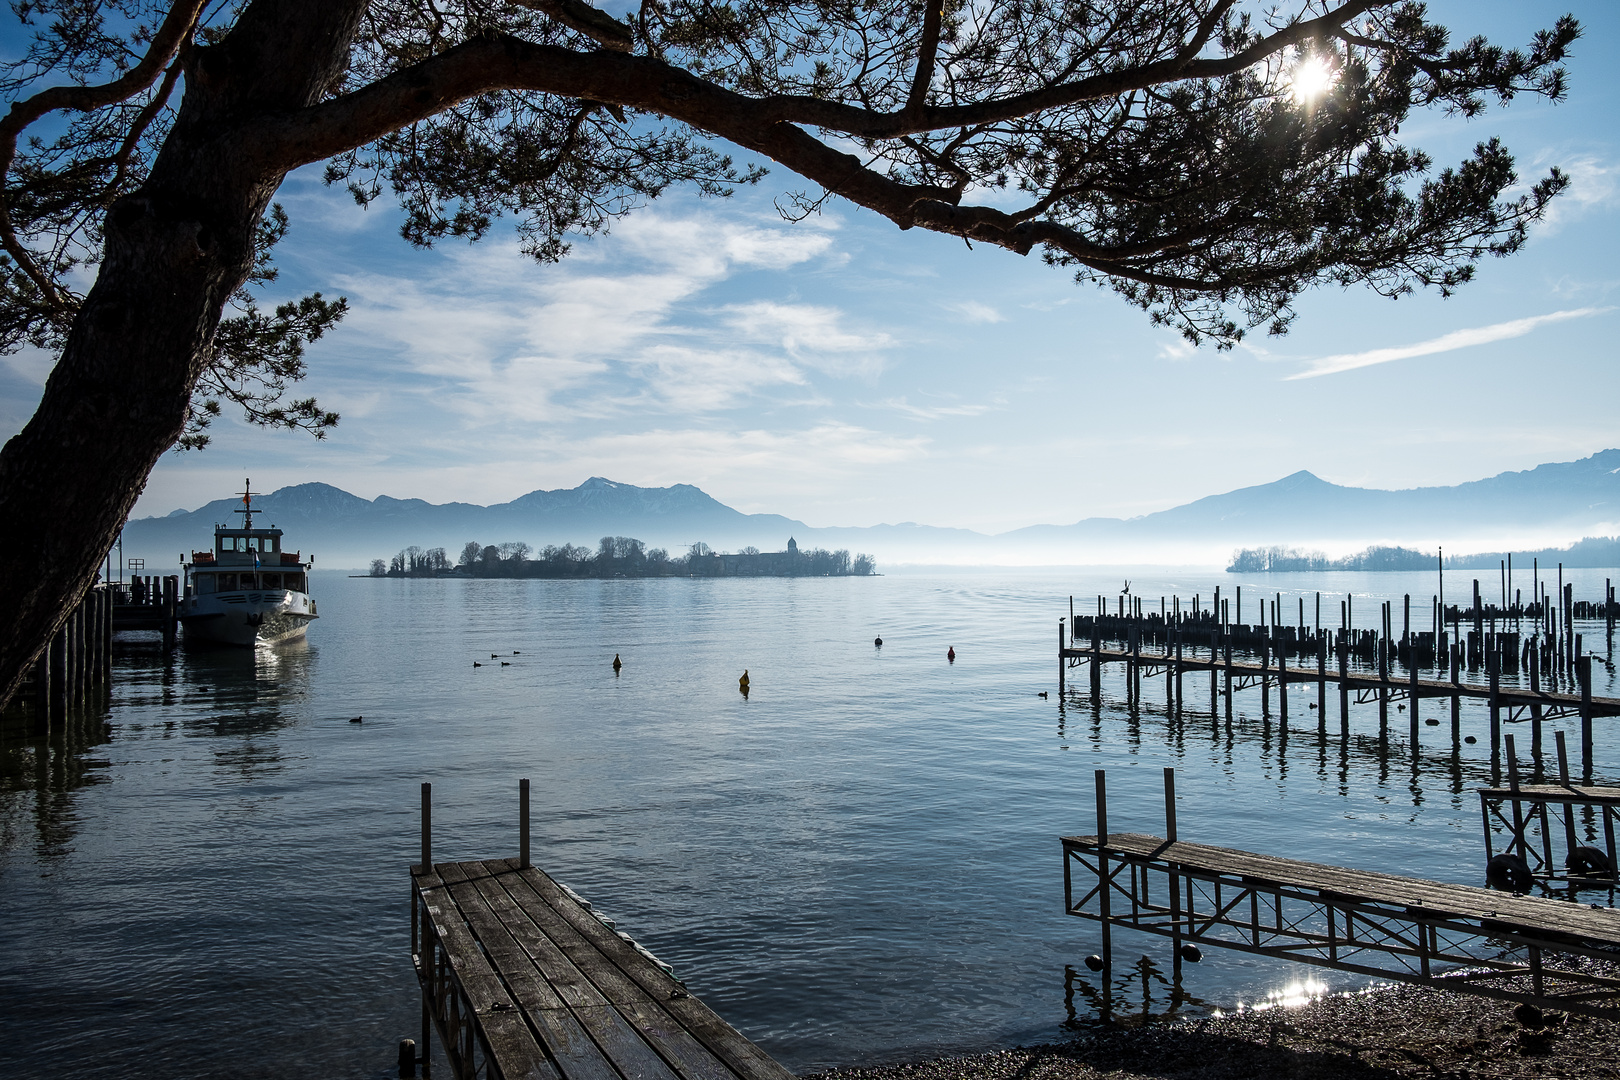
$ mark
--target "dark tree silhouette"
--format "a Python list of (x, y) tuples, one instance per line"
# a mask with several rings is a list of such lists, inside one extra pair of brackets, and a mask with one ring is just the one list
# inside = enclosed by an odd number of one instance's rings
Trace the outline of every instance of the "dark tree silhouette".
[[(254, 421), (321, 432), (337, 419), (312, 401), (285, 398), (303, 370), (302, 348), (341, 316), (343, 305), (312, 297), (265, 315), (250, 300), (285, 221), (270, 201), (289, 170), (318, 161), (362, 203), (388, 194), (404, 207), (408, 242), (482, 236), (500, 214), (513, 213), (526, 250), (546, 260), (675, 183), (715, 196), (763, 174), (730, 161), (724, 142), (773, 160), (808, 186), (785, 197), (784, 212), (807, 215), (834, 195), (913, 227), (1042, 258), (1109, 287), (1190, 338), (1229, 345), (1249, 327), (1287, 328), (1295, 296), (1316, 283), (1364, 284), (1391, 296), (1425, 285), (1447, 291), (1468, 280), (1479, 257), (1511, 253), (1565, 179), (1554, 173), (1512, 198), (1513, 160), (1495, 140), (1446, 171), (1398, 141), (1398, 126), (1418, 107), (1468, 115), (1518, 94), (1563, 95), (1562, 59), (1579, 28), (1567, 17), (1519, 51), (1451, 38), (1410, 0), (1122, 0), (1115, 2), (884, 0), (644, 0), (620, 19), (579, 0), (180, 0), (33, 0), (11, 6), (36, 37), (25, 55), (0, 74), (11, 108), (0, 124), (0, 347), (34, 343), (59, 353), (34, 418), (0, 451), (0, 585), (9, 606), (0, 634), (0, 701), (82, 592), (164, 450), (201, 441), (200, 424), (231, 399)], [(1329, 92), (1310, 97), (1290, 80), (1301, 69), (1332, 76)], [(94, 285), (74, 291), (93, 264)]]

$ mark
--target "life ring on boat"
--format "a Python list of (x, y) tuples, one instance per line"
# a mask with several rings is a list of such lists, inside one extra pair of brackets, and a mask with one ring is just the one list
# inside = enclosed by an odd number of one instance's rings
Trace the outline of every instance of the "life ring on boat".
[(1578, 846), (1570, 853), (1566, 862), (1566, 867), (1571, 877), (1598, 878), (1615, 878), (1614, 869), (1605, 851), (1592, 846)]
[(1489, 887), (1496, 890), (1518, 894), (1528, 892), (1533, 882), (1532, 874), (1526, 862), (1519, 856), (1509, 853), (1502, 853), (1490, 858), (1486, 868), (1486, 879)]

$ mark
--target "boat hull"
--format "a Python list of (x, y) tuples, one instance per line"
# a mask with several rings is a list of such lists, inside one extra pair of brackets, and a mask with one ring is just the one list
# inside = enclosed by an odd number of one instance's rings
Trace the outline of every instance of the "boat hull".
[(179, 616), (187, 643), (249, 647), (293, 641), (304, 637), (310, 622), (317, 617), (313, 604), (305, 594), (292, 592), (226, 594), (188, 598)]

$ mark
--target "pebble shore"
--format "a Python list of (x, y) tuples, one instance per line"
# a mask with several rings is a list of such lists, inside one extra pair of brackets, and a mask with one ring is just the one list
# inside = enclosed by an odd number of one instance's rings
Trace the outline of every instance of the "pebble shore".
[(819, 1074), (819, 1080), (1201, 1080), (1251, 1078), (1315, 1080), (1389, 1080), (1396, 1078), (1475, 1078), (1589, 1080), (1620, 1077), (1620, 1022), (1554, 1013), (1530, 1017), (1533, 1027), (1515, 1018), (1513, 1003), (1423, 987), (1387, 987), (1372, 991), (1327, 997), (1297, 1008), (1248, 1011), (1208, 1019), (1125, 1028), (1103, 1028), (1068, 1043), (1002, 1050), (973, 1056), (880, 1067), (846, 1069)]

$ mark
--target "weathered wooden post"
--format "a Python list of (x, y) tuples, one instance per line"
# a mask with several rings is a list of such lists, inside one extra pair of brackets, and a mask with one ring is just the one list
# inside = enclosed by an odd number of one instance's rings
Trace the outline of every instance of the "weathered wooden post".
[(1066, 685), (1065, 629), (1064, 620), (1058, 619), (1058, 650), (1057, 654), (1058, 676), (1058, 685), (1060, 700), (1064, 696)]
[(1348, 650), (1350, 645), (1342, 634), (1337, 642), (1339, 677), (1338, 683), (1341, 738), (1348, 738), (1349, 716)]
[(1100, 700), (1102, 653), (1101, 640), (1101, 625), (1100, 617), (1093, 620), (1091, 648), (1090, 669), (1089, 673), (1091, 694), (1094, 704)]
[[(1178, 985), (1181, 976), (1182, 964), (1181, 947), (1182, 943), (1179, 875), (1175, 872), (1175, 861), (1168, 861), (1168, 890), (1170, 895), (1172, 922), (1173, 978)], [(1177, 839), (1175, 784), (1175, 769), (1166, 766), (1163, 770), (1166, 826), (1165, 840), (1173, 845)]]
[(70, 691), (68, 683), (68, 632), (65, 624), (53, 635), (50, 646), (51, 664), (51, 683), (52, 695), (51, 712), (55, 718), (66, 719), (70, 702)]
[(1450, 669), (1451, 681), (1454, 688), (1451, 698), (1451, 725), (1453, 748), (1457, 748), (1460, 742), (1460, 694), (1457, 689), (1461, 683), (1461, 643), (1453, 642), (1450, 648)]
[(519, 870), (528, 870), (532, 864), (528, 860), (528, 777), (523, 777), (517, 784), (517, 863)]
[(1224, 642), (1224, 660), (1225, 678), (1224, 682), (1225, 696), (1225, 718), (1229, 726), (1233, 719), (1233, 649), (1231, 637), (1227, 636)]
[(1419, 704), (1420, 700), (1419, 673), (1414, 653), (1409, 644), (1408, 659), (1409, 685), (1408, 689), (1410, 718), (1409, 722), (1411, 744), (1415, 763), (1419, 746), (1420, 712)]
[(1325, 734), (1326, 702), (1325, 692), (1326, 686), (1327, 642), (1326, 637), (1318, 627), (1316, 638), (1317, 652), (1318, 683), (1317, 709), (1319, 716), (1319, 732)]
[(1499, 756), (1501, 749), (1500, 704), (1499, 691), (1500, 673), (1497, 654), (1490, 652), (1485, 656), (1488, 676), (1490, 733), (1493, 760)]
[[(1288, 679), (1287, 658), (1287, 641), (1282, 641), (1277, 648), (1277, 674), (1279, 705), (1279, 720), (1285, 735), (1288, 718), (1288, 694), (1287, 683)], [(1274, 623), (1273, 630), (1274, 635), (1277, 629)]]
[(1580, 688), (1580, 708), (1583, 776), (1589, 782), (1593, 773), (1592, 681), (1591, 656), (1582, 656), (1577, 658), (1576, 673)]
[[(1532, 726), (1532, 756), (1535, 762), (1539, 763), (1542, 757), (1543, 723), (1542, 706), (1538, 700), (1532, 700), (1530, 707)], [(1532, 694), (1540, 695), (1540, 673), (1539, 650), (1533, 647), (1528, 649), (1530, 687)]]
[(1106, 986), (1111, 985), (1111, 907), (1110, 896), (1111, 888), (1108, 871), (1108, 857), (1106, 851), (1108, 836), (1106, 801), (1106, 770), (1098, 769), (1094, 771), (1098, 838), (1099, 909), (1101, 919), (1101, 952), (1103, 963), (1102, 975)]

